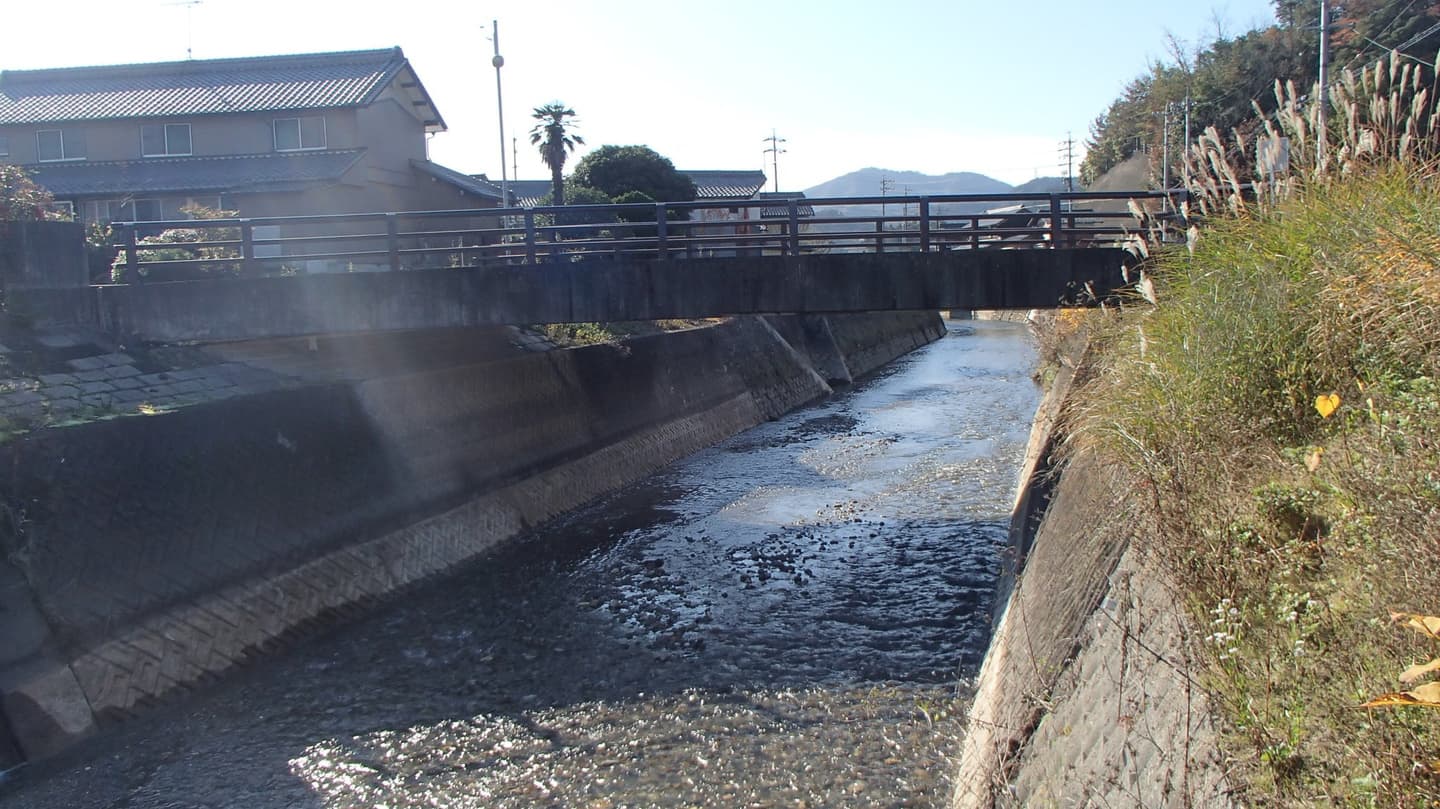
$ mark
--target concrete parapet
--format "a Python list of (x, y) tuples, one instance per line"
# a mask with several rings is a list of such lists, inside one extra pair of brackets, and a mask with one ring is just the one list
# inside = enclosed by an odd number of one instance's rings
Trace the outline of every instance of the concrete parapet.
[[(1109, 298), (1126, 285), (1123, 268), (1129, 254), (1117, 248), (1062, 248), (1050, 250), (969, 250), (944, 252), (745, 257), (682, 261), (600, 260), (546, 264), (135, 284), (91, 287), (88, 300), (73, 299), (72, 319), (93, 318), (92, 325), (125, 341), (133, 337), (151, 341), (228, 341), (305, 335), (543, 323), (605, 322), (787, 313), (820, 315), (876, 311), (893, 312), (988, 308), (1022, 309), (1086, 304)], [(63, 319), (62, 301), (33, 302), (22, 292), (16, 301)]]
[(48, 290), (84, 287), (89, 281), (83, 226), (74, 222), (50, 221), (0, 221), (0, 281), (8, 292), (24, 290)]
[[(483, 553), (491, 546), (708, 445), (830, 392), (809, 353), (757, 319), (738, 319), (717, 326), (565, 351), (539, 352), (502, 360), (245, 396), (160, 414), (43, 430), (0, 445), (0, 636), (21, 639), (0, 662), (0, 692), (11, 733), (27, 757), (43, 756), (152, 702), (254, 656), (294, 629), (348, 610)], [(836, 317), (830, 331), (846, 334), (847, 365), (872, 367), (942, 333), (938, 315), (918, 314)]]

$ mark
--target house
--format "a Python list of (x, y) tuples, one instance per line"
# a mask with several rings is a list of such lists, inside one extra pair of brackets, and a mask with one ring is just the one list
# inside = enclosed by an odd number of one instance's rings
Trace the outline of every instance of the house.
[[(781, 234), (788, 232), (788, 200), (803, 198), (802, 193), (761, 194), (767, 178), (762, 171), (704, 170), (680, 170), (681, 174), (689, 178), (696, 188), (695, 203), (705, 203), (704, 207), (693, 207), (683, 234), (704, 240), (694, 248), (704, 255), (737, 255), (746, 244), (735, 237), (756, 237), (767, 232)], [(509, 190), (515, 205), (526, 208), (537, 206), (551, 191), (550, 180), (510, 181)], [(773, 199), (779, 207), (738, 204)], [(804, 205), (801, 216), (814, 216), (813, 209)], [(768, 225), (763, 220), (777, 218), (784, 221)], [(681, 225), (670, 226), (680, 232)], [(476, 180), (484, 180), (484, 175), (477, 175)]]
[(447, 126), (400, 47), (381, 50), (0, 72), (0, 162), (19, 164), (83, 222), (181, 220), (186, 204), (234, 210), (247, 217), (386, 211), (492, 208), (500, 205), (499, 187), (428, 161), (427, 138)]

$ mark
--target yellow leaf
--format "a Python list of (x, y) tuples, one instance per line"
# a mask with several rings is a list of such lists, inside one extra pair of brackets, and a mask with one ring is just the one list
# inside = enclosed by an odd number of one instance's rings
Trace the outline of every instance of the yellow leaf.
[(1424, 664), (1418, 664), (1409, 668), (1398, 677), (1402, 683), (1408, 684), (1430, 673), (1440, 669), (1440, 658), (1436, 658)]
[(1440, 681), (1424, 685), (1410, 691), (1382, 694), (1364, 703), (1360, 707), (1368, 708), (1385, 707), (1422, 707), (1436, 709), (1440, 709)]
[(1423, 703), (1428, 707), (1433, 707), (1440, 708), (1440, 682), (1431, 682), (1405, 692)]
[(1430, 616), (1399, 612), (1392, 612), (1390, 616), (1392, 621), (1398, 624), (1402, 624), (1433, 639), (1440, 640), (1440, 617)]
[(1324, 450), (1322, 447), (1314, 447), (1311, 452), (1307, 454), (1304, 460), (1305, 465), (1308, 471), (1312, 473), (1316, 472), (1321, 464), (1321, 460)]
[(1341, 403), (1340, 397), (1336, 394), (1333, 393), (1317, 396), (1315, 402), (1315, 408), (1323, 419), (1328, 419), (1335, 411)]

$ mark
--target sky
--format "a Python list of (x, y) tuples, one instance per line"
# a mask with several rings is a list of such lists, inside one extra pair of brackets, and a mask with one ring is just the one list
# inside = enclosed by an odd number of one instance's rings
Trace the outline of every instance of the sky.
[[(405, 0), (401, 2), (305, 0), (69, 0), (56, 8), (28, 1), (7, 9), (0, 70), (181, 60), (282, 54), (402, 47), (449, 127), (430, 141), (430, 159), (462, 172), (501, 177), (501, 144), (493, 34), (499, 28), (506, 175), (515, 180), (549, 177), (528, 137), (534, 108), (557, 100), (576, 111), (574, 131), (586, 140), (571, 160), (602, 144), (647, 144), (683, 169), (761, 169), (784, 190), (801, 190), (866, 166), (936, 174), (971, 170), (1011, 183), (1062, 173), (1062, 143), (1073, 137), (1077, 165), (1090, 124), (1152, 61), (1170, 61), (1168, 37), (1188, 48), (1274, 22), (1270, 0), (730, 0)], [(777, 171), (765, 150), (772, 131), (782, 138)]]

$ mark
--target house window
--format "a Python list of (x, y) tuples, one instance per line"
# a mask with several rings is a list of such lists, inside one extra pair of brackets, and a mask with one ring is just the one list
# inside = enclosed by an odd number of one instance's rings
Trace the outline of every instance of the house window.
[(39, 161), (45, 162), (86, 159), (86, 144), (83, 131), (76, 129), (56, 130), (41, 130), (37, 132), (37, 152)]
[(69, 201), (57, 200), (52, 202), (52, 206), (55, 211), (60, 214), (66, 219), (71, 221), (75, 220), (75, 211), (73, 202)]
[(275, 119), (273, 123), (275, 150), (280, 151), (294, 151), (326, 148), (326, 131), (324, 118), (319, 116)]
[[(209, 196), (187, 197), (183, 206), (184, 208), (195, 207), (204, 208), (213, 211), (217, 211), (222, 210), (221, 198), (218, 194), (213, 196)], [(185, 214), (186, 218), (195, 218), (187, 214)]]
[(9, 156), (9, 140), (7, 135), (0, 135), (0, 157), (5, 157)]
[(142, 156), (146, 157), (159, 156), (186, 156), (192, 154), (191, 141), (191, 126), (187, 124), (151, 124), (141, 126)]
[(153, 199), (112, 200), (101, 203), (104, 209), (103, 221), (160, 221), (162, 217), (160, 201)]

